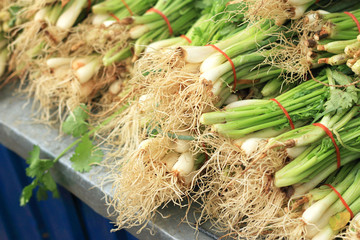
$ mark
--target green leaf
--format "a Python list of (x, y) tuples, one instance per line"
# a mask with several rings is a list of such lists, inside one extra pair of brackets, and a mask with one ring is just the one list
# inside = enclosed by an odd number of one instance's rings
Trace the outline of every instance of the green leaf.
[(58, 192), (56, 183), (51, 175), (49, 171), (42, 176), (41, 181), (43, 184), (45, 189), (52, 192), (53, 196), (55, 197), (59, 197), (59, 193)]
[[(345, 110), (351, 107), (360, 100), (359, 99), (358, 93), (355, 86), (349, 86), (342, 89), (338, 88), (330, 89), (330, 96), (328, 100), (325, 104), (326, 109), (323, 115), (327, 114), (332, 112)], [(331, 75), (328, 77), (332, 77), (336, 82), (337, 83), (341, 85), (349, 85), (351, 82), (351, 78), (339, 72), (335, 71), (331, 71)]]
[(100, 162), (103, 158), (103, 152), (95, 146), (93, 144), (88, 135), (84, 135), (81, 139), (81, 141), (77, 147), (76, 147), (74, 155), (70, 159), (73, 163), (73, 168), (77, 171), (82, 172), (86, 172), (90, 170), (91, 166), (89, 165)]
[(40, 150), (39, 146), (34, 146), (33, 150), (29, 153), (30, 155), (28, 159), (26, 161), (29, 165), (26, 171), (27, 176), (34, 178), (39, 177), (40, 177), (54, 165), (54, 163), (52, 160), (46, 159), (40, 159)]
[(31, 165), (31, 163), (38, 161), (40, 156), (40, 150), (39, 146), (35, 145), (33, 146), (33, 150), (29, 152), (29, 156), (26, 160), (26, 163), (30, 165)]
[(26, 161), (29, 165), (26, 170), (26, 175), (35, 179), (31, 183), (23, 189), (20, 199), (20, 205), (23, 206), (27, 204), (31, 198), (34, 190), (38, 187), (36, 196), (40, 200), (47, 199), (47, 191), (51, 191), (54, 197), (58, 197), (59, 196), (56, 184), (50, 173), (50, 169), (53, 167), (54, 163), (52, 160), (46, 159), (40, 159), (40, 150), (39, 146), (34, 146), (33, 150), (29, 153), (29, 157)]
[(21, 194), (20, 199), (20, 206), (25, 206), (30, 200), (32, 196), (32, 193), (34, 189), (37, 185), (37, 184), (34, 179), (34, 181), (33, 182), (24, 188)]
[(38, 201), (43, 200), (47, 200), (48, 197), (47, 190), (45, 187), (41, 186), (40, 185), (37, 191), (36, 197)]
[(73, 114), (69, 115), (63, 124), (62, 129), (64, 133), (71, 135), (75, 137), (79, 137), (85, 134), (88, 130), (88, 126), (87, 119), (89, 118), (88, 109), (86, 105), (82, 104), (76, 108), (75, 109), (72, 113)]

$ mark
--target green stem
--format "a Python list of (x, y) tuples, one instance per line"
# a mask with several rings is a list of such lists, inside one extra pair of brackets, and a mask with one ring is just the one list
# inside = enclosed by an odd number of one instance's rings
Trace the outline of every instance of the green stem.
[[(127, 104), (120, 108), (114, 113), (99, 124), (94, 128), (87, 133), (87, 135), (91, 136), (114, 119), (115, 117), (127, 109), (129, 105)], [(56, 162), (62, 157), (75, 146), (83, 140), (80, 138), (79, 138), (72, 143), (57, 156), (54, 160), (54, 162)]]

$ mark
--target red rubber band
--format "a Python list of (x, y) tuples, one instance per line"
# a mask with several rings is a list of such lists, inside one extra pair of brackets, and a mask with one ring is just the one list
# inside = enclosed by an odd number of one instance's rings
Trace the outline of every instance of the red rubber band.
[(291, 118), (289, 114), (285, 108), (274, 98), (269, 100), (273, 101), (278, 104), (278, 105), (284, 113), (288, 120), (290, 125), (291, 129), (295, 129), (295, 127)]
[(91, 0), (88, 0), (87, 12), (88, 14), (91, 10), (91, 6), (92, 6)]
[(352, 18), (356, 24), (359, 32), (360, 34), (360, 22), (359, 21), (352, 13), (348, 12), (343, 12)]
[(154, 8), (150, 8), (152, 9), (147, 10), (147, 12), (154, 12), (160, 15), (165, 21), (168, 27), (170, 35), (174, 34), (173, 33), (173, 30), (171, 26), (170, 22), (166, 16), (159, 10)]
[(326, 184), (324, 185), (329, 187), (334, 191), (341, 201), (350, 214), (351, 218), (351, 220), (354, 216), (354, 215), (348, 204), (346, 202), (341, 195), (333, 186), (329, 184)]
[(181, 35), (180, 37), (185, 39), (186, 40), (190, 43), (192, 43), (192, 41), (185, 35)]
[(337, 160), (337, 168), (340, 168), (341, 164), (341, 157), (339, 148), (334, 138), (332, 133), (327, 127), (320, 123), (315, 123), (312, 125), (316, 126), (321, 127), (331, 139), (336, 150)]
[(210, 46), (217, 50), (218, 51), (228, 60), (231, 65), (233, 73), (234, 79), (234, 84), (233, 89), (235, 92), (236, 88), (237, 80), (236, 69), (234, 64), (230, 57), (223, 51), (221, 49), (214, 45), (210, 44), (211, 45), (207, 45), (205, 46)]
[(115, 14), (111, 13), (109, 15), (114, 18), (117, 22), (120, 22), (120, 20)]
[(130, 8), (126, 2), (125, 0), (121, 0), (124, 5), (132, 17), (134, 15)]

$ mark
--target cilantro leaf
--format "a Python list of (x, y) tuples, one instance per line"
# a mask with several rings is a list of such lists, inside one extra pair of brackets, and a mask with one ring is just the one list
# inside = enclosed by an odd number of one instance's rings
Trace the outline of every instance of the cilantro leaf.
[(88, 130), (88, 124), (86, 120), (89, 118), (88, 109), (86, 105), (82, 104), (76, 108), (75, 109), (72, 113), (72, 114), (67, 117), (62, 126), (62, 130), (67, 134), (71, 135), (75, 137), (79, 137), (85, 134)]
[(70, 159), (73, 163), (73, 168), (77, 171), (82, 172), (86, 172), (90, 170), (91, 168), (91, 164), (100, 162), (102, 160), (103, 156), (103, 152), (95, 146), (93, 144), (88, 135), (84, 135), (81, 139), (81, 141), (78, 145), (75, 150), (75, 152), (71, 158)]
[(35, 179), (33, 182), (24, 188), (21, 194), (20, 201), (20, 206), (25, 206), (30, 200), (31, 199), (33, 190), (35, 189), (37, 185)]
[[(323, 115), (333, 112), (345, 110), (351, 107), (357, 102), (359, 101), (359, 98), (358, 93), (355, 86), (348, 86), (343, 89), (338, 88), (330, 89), (330, 96), (328, 100), (325, 104), (326, 109)], [(351, 78), (342, 73), (335, 71), (331, 71), (331, 76), (336, 82), (337, 83), (341, 85), (349, 85), (351, 82)]]
[(30, 200), (33, 194), (33, 192), (38, 186), (37, 192), (37, 196), (38, 200), (42, 200), (47, 198), (46, 192), (51, 191), (54, 197), (58, 197), (59, 195), (56, 184), (54, 180), (51, 175), (49, 170), (53, 167), (54, 163), (52, 160), (46, 159), (40, 159), (40, 150), (39, 146), (34, 146), (33, 150), (29, 153), (29, 157), (26, 161), (29, 165), (26, 170), (26, 175), (35, 179), (31, 183), (23, 189), (20, 199), (20, 205), (23, 206), (27, 204)]
[(34, 146), (33, 150), (30, 153), (29, 152), (30, 156), (26, 161), (29, 165), (27, 169), (26, 170), (26, 175), (32, 178), (39, 178), (48, 170), (54, 165), (54, 161), (47, 159), (40, 159), (40, 150), (39, 146)]

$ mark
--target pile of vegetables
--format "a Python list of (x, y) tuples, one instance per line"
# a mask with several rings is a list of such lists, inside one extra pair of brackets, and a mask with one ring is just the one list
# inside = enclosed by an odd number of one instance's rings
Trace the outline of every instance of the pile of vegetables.
[(279, 0), (216, 1), (200, 0), (167, 1), (163, 0), (106, 0), (102, 1), (72, 0), (68, 1), (48, 0), (33, 0), (26, 4), (21, 1), (0, 3), (0, 78), (5, 80), (1, 86), (18, 77), (21, 92), (32, 98), (38, 119), (78, 138), (55, 159), (40, 159), (40, 148), (35, 146), (28, 159), (27, 175), (33, 178), (33, 182), (24, 189), (20, 198), (20, 205), (26, 205), (36, 190), (40, 200), (48, 190), (58, 197), (56, 185), (49, 171), (60, 158), (75, 147), (72, 159), (74, 169), (81, 172), (89, 171), (94, 164), (100, 164), (108, 173), (101, 182), (112, 184), (111, 196), (106, 199), (111, 214), (116, 216), (115, 230), (139, 226), (143, 229), (155, 216), (159, 208), (171, 204), (188, 207), (195, 203), (200, 206), (196, 221), (197, 226), (209, 220), (216, 231), (228, 233), (224, 237), (255, 239), (261, 237), (268, 239), (331, 239), (338, 237), (349, 239), (358, 234), (359, 195), (360, 109), (360, 22), (360, 5), (351, 1)]

